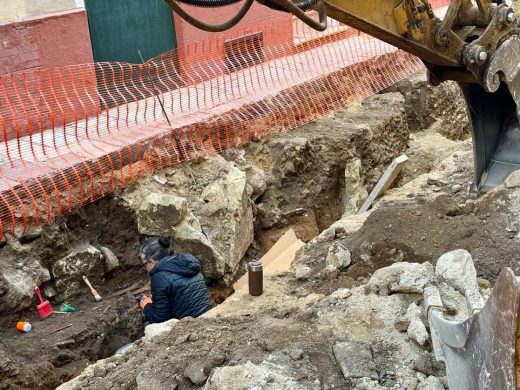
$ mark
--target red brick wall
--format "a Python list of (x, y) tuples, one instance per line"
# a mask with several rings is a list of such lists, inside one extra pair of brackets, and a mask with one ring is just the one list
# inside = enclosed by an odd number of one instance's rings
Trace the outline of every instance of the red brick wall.
[(0, 25), (0, 74), (8, 73), (42, 67), (51, 67), (90, 62), (93, 61), (87, 18), (85, 10), (67, 11)]
[[(291, 18), (290, 14), (274, 11), (262, 5), (255, 2), (242, 21), (233, 28), (221, 34), (228, 36), (234, 36), (239, 31), (251, 27), (256, 31), (263, 30), (262, 24), (272, 20), (279, 24), (284, 24), (283, 28), (288, 34), (284, 37), (288, 40), (292, 40), (291, 25)], [(241, 7), (242, 3), (234, 5), (211, 9), (182, 5), (183, 8), (191, 15), (207, 23), (215, 24), (219, 24), (230, 19)], [(206, 39), (211, 36), (215, 36), (215, 33), (206, 32), (191, 25), (178, 16), (174, 14), (175, 27), (178, 47)]]

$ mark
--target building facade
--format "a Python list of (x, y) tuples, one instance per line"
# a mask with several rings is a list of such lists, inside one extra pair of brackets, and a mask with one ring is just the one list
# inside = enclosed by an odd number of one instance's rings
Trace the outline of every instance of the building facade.
[[(198, 42), (211, 40), (216, 35), (199, 30), (172, 13), (163, 0), (149, 0), (145, 3), (141, 0), (2, 0), (0, 11), (0, 75), (29, 69), (54, 67), (75, 64), (104, 61), (120, 61), (137, 63), (150, 58), (169, 50), (193, 45)], [(273, 11), (255, 3), (244, 19), (235, 27), (219, 36), (222, 42), (228, 37), (235, 37), (247, 29), (252, 33), (262, 33), (271, 20), (278, 25), (283, 25), (276, 39), (288, 42), (292, 40), (291, 15)], [(232, 17), (241, 4), (215, 9), (198, 8), (182, 5), (192, 15), (210, 23), (220, 23)], [(262, 40), (274, 39), (270, 36), (263, 36)]]

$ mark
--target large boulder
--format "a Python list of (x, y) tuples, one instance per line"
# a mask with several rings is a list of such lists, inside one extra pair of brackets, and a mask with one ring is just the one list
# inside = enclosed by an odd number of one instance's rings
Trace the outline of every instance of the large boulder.
[(372, 276), (366, 286), (367, 293), (377, 293), (381, 295), (388, 295), (392, 293), (414, 293), (421, 294), (425, 286), (433, 279), (434, 275), (433, 267), (429, 262), (421, 263), (412, 263), (403, 262), (392, 264), (391, 266), (379, 269)]
[(224, 262), (223, 264), (215, 264), (215, 270), (219, 270), (211, 276), (220, 277), (232, 273), (237, 267), (254, 238), (253, 214), (250, 200), (248, 196), (246, 174), (234, 165), (228, 165), (222, 172), (219, 178), (206, 186), (201, 196), (204, 203), (201, 205), (199, 218), (202, 228), (206, 230), (209, 239)]
[(34, 296), (34, 288), (45, 282), (50, 280), (50, 272), (36, 259), (27, 253), (23, 258), (13, 258), (9, 257), (0, 259), (0, 312), (5, 313), (14, 312), (29, 307), (32, 303)]
[(465, 250), (461, 249), (457, 249), (443, 254), (437, 261), (435, 271), (436, 275), (445, 281), (454, 288), (464, 295), (468, 290), (473, 291), (478, 290), (477, 279), (477, 274), (471, 254)]
[(186, 198), (160, 193), (153, 192), (147, 195), (137, 211), (138, 233), (155, 236), (172, 231), (174, 226), (181, 222), (187, 216), (187, 202)]
[(216, 249), (208, 237), (204, 234), (199, 221), (190, 211), (187, 216), (181, 223), (174, 227), (173, 236), (173, 248), (176, 253), (190, 253), (197, 257), (201, 263), (203, 273), (206, 278), (215, 279), (221, 278), (225, 274), (226, 268), (225, 266), (226, 262), (222, 255)]
[(82, 279), (83, 275), (87, 276), (91, 282), (103, 278), (104, 274), (104, 258), (103, 253), (92, 245), (85, 245), (78, 248), (63, 258), (54, 263), (51, 270), (60, 299), (66, 300), (77, 295), (86, 288)]

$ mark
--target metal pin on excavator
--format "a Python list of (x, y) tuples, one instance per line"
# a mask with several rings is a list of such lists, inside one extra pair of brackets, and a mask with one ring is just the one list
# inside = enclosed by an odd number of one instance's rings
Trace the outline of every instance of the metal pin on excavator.
[[(256, 0), (264, 5), (280, 11), (290, 12), (311, 27), (321, 31), (326, 28), (327, 16), (360, 30), (419, 57), (427, 67), (430, 84), (437, 85), (446, 80), (453, 80), (459, 83), (465, 98), (472, 131), (474, 152), (475, 190), (485, 191), (499, 184), (511, 173), (520, 168), (520, 35), (519, 20), (513, 9), (504, 0), (451, 0), (442, 19), (433, 12), (432, 6), (428, 0), (300, 0), (296, 3), (289, 0)], [(498, 277), (492, 294), (485, 306), (474, 311), (466, 321), (456, 322), (444, 319), (441, 302), (435, 291), (425, 290), (425, 299), (436, 355), (447, 363), (448, 378), (451, 390), (491, 390), (520, 389), (520, 323), (519, 318), (520, 296), (520, 283), (510, 269), (504, 269)], [(224, 31), (236, 25), (248, 11), (254, 0), (178, 0), (184, 3), (201, 7), (215, 7), (244, 2), (233, 19), (219, 25), (210, 25), (194, 18), (173, 0), (165, 0), (178, 15), (197, 27), (212, 32)], [(314, 19), (304, 12), (309, 9), (318, 10), (319, 20)]]

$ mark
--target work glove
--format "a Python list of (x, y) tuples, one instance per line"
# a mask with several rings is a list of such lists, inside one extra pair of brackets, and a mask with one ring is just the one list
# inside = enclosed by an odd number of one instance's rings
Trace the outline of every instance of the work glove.
[(144, 309), (146, 305), (152, 303), (152, 298), (148, 296), (144, 295), (140, 298), (139, 305), (142, 309)]

